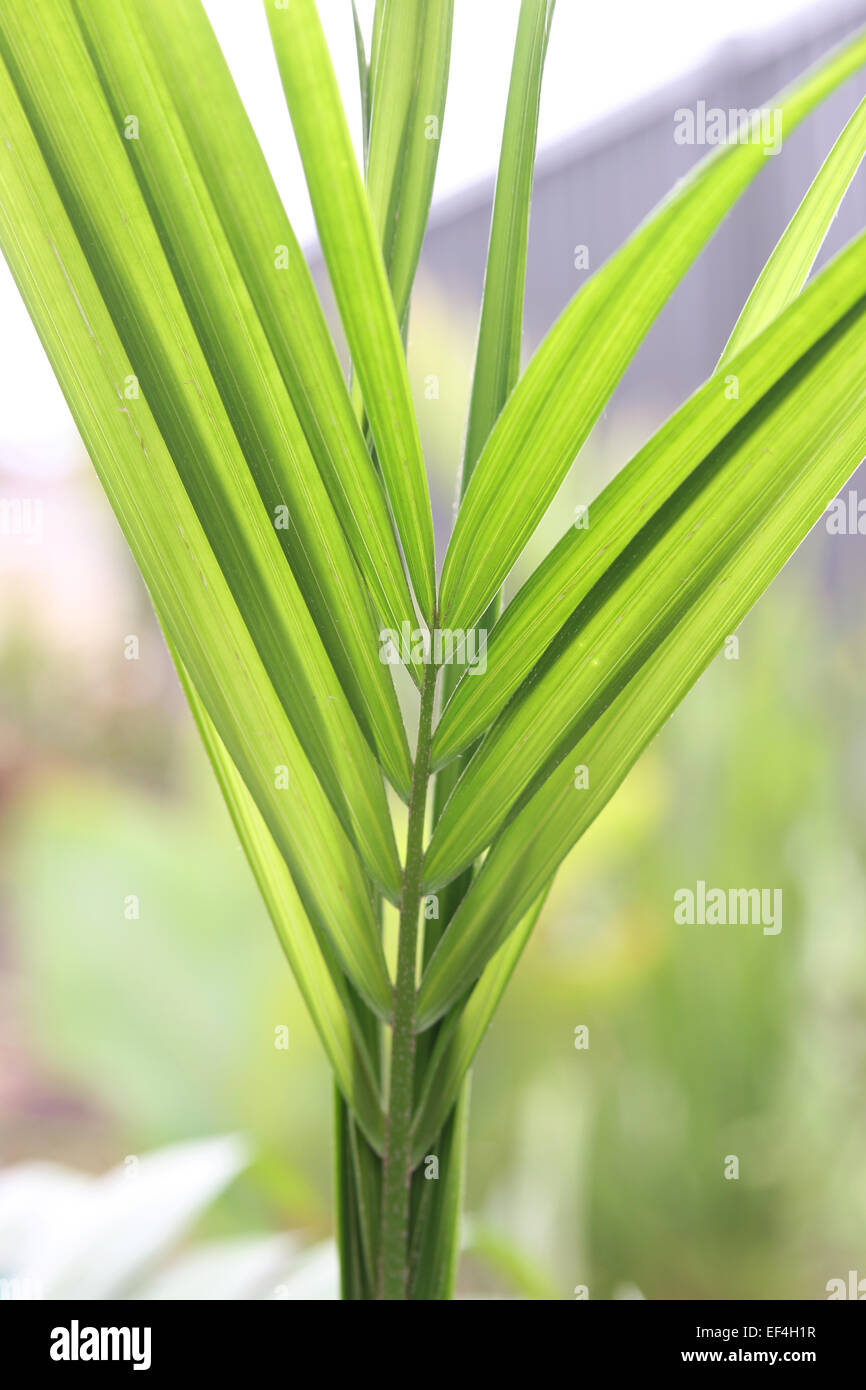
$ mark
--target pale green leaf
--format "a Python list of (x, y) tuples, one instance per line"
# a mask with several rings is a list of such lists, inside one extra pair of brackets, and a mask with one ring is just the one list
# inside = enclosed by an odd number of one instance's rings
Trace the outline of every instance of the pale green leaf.
[(739, 317), (719, 363), (724, 365), (800, 293), (847, 190), (866, 153), (866, 98), (857, 108), (834, 145), (761, 273)]
[(364, 160), (366, 166), (369, 147), (370, 129), (370, 70), (366, 55), (364, 40), (356, 5), (355, 0), (352, 0), (352, 11), (360, 94), (363, 138)]
[(295, 0), (283, 10), (266, 3), (273, 44), (304, 169), (324, 255), (352, 357), (417, 600), (425, 619), (431, 620), (435, 605), (434, 552), (431, 508), (422, 453), (401, 338), (382, 257), (314, 0)]
[(494, 199), (479, 332), (461, 479), (461, 495), (465, 491), (479, 454), (519, 376), (520, 368), (528, 234), (542, 77), (555, 0), (522, 0), (518, 24)]
[(390, 282), (398, 324), (404, 323), (428, 217), (438, 156), (448, 81), (454, 0), (385, 0), (381, 15), (376, 64), (370, 80), (370, 137), (367, 161), (367, 191), (373, 222)]

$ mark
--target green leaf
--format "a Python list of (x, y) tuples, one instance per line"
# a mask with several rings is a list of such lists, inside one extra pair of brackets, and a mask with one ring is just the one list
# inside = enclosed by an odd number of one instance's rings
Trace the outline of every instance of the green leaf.
[[(124, 388), (139, 368), (120, 339), (4, 64), (0, 66), (0, 243), (155, 605), (201, 699), (288, 864), (307, 914), (329, 938), (342, 966), (367, 1000), (384, 1016), (391, 1011), (391, 990), (366, 883), (353, 849), (317, 779), (271, 683), (152, 411), (149, 388), (158, 396), (165, 384), (158, 374), (130, 398)], [(77, 167), (75, 135), (88, 168), (84, 175), (107, 207), (115, 208), (113, 177), (92, 156), (98, 122), (85, 139), (70, 111), (70, 89), (60, 78), (62, 67), (52, 65), (47, 87), (72, 136), (67, 175)], [(55, 49), (58, 11), (53, 10), (50, 25), (43, 21), (33, 45), (41, 60)], [(126, 243), (131, 268), (143, 274), (146, 266), (138, 239)], [(0, 19), (3, 51), (7, 51), (12, 6), (7, 4)], [(75, 37), (62, 26), (63, 52), (77, 57)], [(289, 791), (275, 785), (276, 768), (286, 767)], [(119, 211), (115, 214), (118, 228), (130, 232)], [(195, 390), (186, 390), (192, 404), (201, 401)]]
[(431, 622), (435, 604), (434, 555), (432, 517), (422, 453), (398, 323), (364, 187), (362, 183), (328, 51), (313, 0), (293, 0), (286, 10), (266, 4), (271, 34), (328, 270), (356, 371), (417, 600), (425, 619)]
[(354, 1122), (339, 1088), (334, 1087), (334, 1221), (340, 1273), (340, 1298), (344, 1301), (362, 1301), (373, 1297), (365, 1269), (361, 1239), (358, 1198), (351, 1142)]
[(356, 5), (355, 0), (352, 0), (352, 11), (360, 94), (363, 137), (364, 162), (366, 167), (369, 148), (370, 130), (370, 70), (366, 55), (364, 40)]
[[(282, 522), (276, 530), (307, 606), (352, 709), (393, 784), (403, 796), (408, 795), (411, 772), (408, 744), (393, 684), (378, 655), (378, 626), (337, 516), (321, 478), (245, 282), (245, 255), (237, 261), (162, 73), (162, 53), (153, 49), (137, 20), (138, 0), (90, 0), (80, 11), (83, 30), (118, 128), (122, 128), (125, 112), (134, 111), (144, 132), (159, 131), (159, 139), (147, 136), (127, 142), (129, 156), (205, 356), (269, 516)], [(209, 266), (208, 277), (201, 276), (201, 265)], [(281, 272), (272, 268), (274, 282)]]
[(390, 283), (398, 324), (405, 321), (431, 203), (448, 82), (454, 0), (386, 0), (382, 11), (375, 69), (370, 74), (371, 125), (367, 170), (367, 191), (372, 217)]
[(160, 60), (179, 118), (252, 299), (318, 467), (382, 622), (397, 631), (403, 621), (415, 621), (413, 606), (384, 489), (366, 447), (312, 278), (220, 49), (199, 0), (137, 0), (135, 15)]
[(726, 364), (800, 293), (847, 190), (866, 153), (866, 98), (857, 108), (834, 145), (761, 273), (739, 317), (718, 366)]
[[(866, 453), (866, 402), (861, 385), (866, 367), (865, 297), (724, 441), (638, 538), (633, 557), (626, 553), (595, 603), (585, 607), (569, 638), (578, 644), (579, 663), (571, 656), (558, 671), (574, 685), (583, 713), (566, 721), (557, 751), (494, 843), (479, 874), (441, 940), (423, 978), (418, 997), (418, 1028), (428, 1027), (468, 990), (572, 845), (608, 799), (641, 751), (808, 531)], [(580, 639), (582, 620), (596, 633), (592, 648)], [(576, 782), (574, 771), (588, 769), (588, 787)], [(599, 635), (595, 619), (604, 611), (607, 632)], [(618, 627), (630, 626), (631, 638), (623, 644)], [(634, 656), (624, 678), (617, 665)], [(453, 857), (455, 870), (465, 857), (462, 850)]]
[(379, 1192), (381, 1165), (379, 1157), (359, 1131), (357, 1120), (338, 1092), (335, 1110), (335, 1224), (340, 1255), (341, 1298), (353, 1301), (374, 1299), (376, 1290)]
[(424, 1083), (413, 1121), (413, 1154), (419, 1163), (438, 1133), (457, 1097), (495, 1011), (539, 917), (548, 892), (546, 887), (489, 961), (463, 1006), (457, 1004), (440, 1026), (435, 1045), (424, 1075)]
[[(697, 166), (631, 238), (579, 291), (539, 348), (506, 405), (480, 457), (458, 516), (444, 564), (440, 592), (440, 623), (453, 629), (466, 629), (476, 622), (530, 537), (653, 320), (728, 210), (766, 161), (762, 144), (745, 141), (719, 148)], [(778, 108), (785, 138), (825, 96), (866, 63), (866, 32), (862, 32), (771, 105)]]
[(371, 1147), (353, 1119), (349, 1132), (356, 1196), (355, 1201), (365, 1274), (371, 1298), (375, 1289), (378, 1270), (378, 1240), (381, 1176), (380, 1156), (384, 1146)]
[(493, 208), (478, 341), (464, 453), (461, 493), (465, 490), (483, 446), (519, 376), (520, 368), (527, 248), (542, 77), (555, 0), (522, 0), (517, 31)]
[(413, 1225), (410, 1260), (409, 1297), (413, 1300), (450, 1300), (453, 1294), (459, 1260), (470, 1086), (468, 1076), (460, 1088), (451, 1112), (436, 1138), (435, 1153), (438, 1163), (437, 1179), (427, 1178), (422, 1167), (414, 1174), (413, 1182), (421, 1193)]
[(483, 678), (464, 675), (443, 713), (433, 739), (433, 765), (440, 767), (477, 740), (499, 715), (556, 635), (592, 587), (637, 534), (653, 511), (669, 498), (712, 447), (763, 398), (797, 359), (816, 343), (866, 292), (866, 235), (843, 251), (783, 314), (738, 354), (734, 373), (729, 368), (716, 374), (660, 429), (590, 505), (585, 529), (572, 526), (520, 589), (490, 633), (486, 653), (487, 668)]
[[(390, 896), (399, 894), (400, 871), (384, 789), (378, 769), (338, 681), (256, 487), (145, 204), (125, 149), (128, 144), (108, 107), (70, 7), (64, 0), (52, 5), (49, 22), (21, 0), (10, 0), (0, 18), (0, 41), (11, 76), (60, 195), (129, 357), (127, 377), (146, 398), (268, 673), (302, 745), (343, 824), (355, 840), (369, 872)], [(158, 143), (163, 134), (140, 129), (138, 138)]]
[(355, 1006), (346, 983), (326, 939), (316, 935), (281, 854), (176, 653), (168, 641), (185, 694), (239, 838), (288, 961), (332, 1067), (339, 1088), (370, 1141), (381, 1152), (384, 1134), (384, 1119), (374, 1060), (370, 1057), (366, 1039), (355, 1017)]
[(368, 69), (368, 78), (370, 86), (370, 96), (372, 99), (372, 88), (375, 78), (375, 74), (379, 59), (385, 7), (389, 0), (375, 0), (371, 37), (370, 54)]

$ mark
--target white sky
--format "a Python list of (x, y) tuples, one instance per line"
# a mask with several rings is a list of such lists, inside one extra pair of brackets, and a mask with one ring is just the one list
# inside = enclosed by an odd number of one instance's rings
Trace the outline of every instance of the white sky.
[[(752, 36), (815, 6), (787, 0), (728, 0), (721, 6), (705, 0), (609, 0), (601, 5), (582, 0), (558, 0), (546, 66), (539, 134), (540, 150), (658, 87), (703, 61), (719, 44), (731, 38)], [(495, 171), (519, 0), (456, 0), (450, 84), (440, 152), (435, 199), (448, 197)], [(69, 457), (76, 435), (64, 402), (4, 262), (0, 258), (0, 464), (13, 466), (13, 450), (27, 469), (53, 471)], [(204, 0), (301, 242), (314, 237), (314, 224), (268, 38), (261, 0)], [(350, 0), (319, 0), (319, 7), (354, 130), (358, 129), (357, 73)], [(368, 33), (374, 0), (359, 0), (359, 11)]]

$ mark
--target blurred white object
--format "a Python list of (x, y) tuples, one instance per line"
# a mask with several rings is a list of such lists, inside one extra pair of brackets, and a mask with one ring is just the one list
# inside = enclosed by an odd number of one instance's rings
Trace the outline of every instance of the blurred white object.
[(292, 1235), (248, 1237), (208, 1242), (177, 1251), (188, 1230), (209, 1205), (249, 1163), (248, 1149), (239, 1137), (227, 1136), (174, 1145), (141, 1157), (133, 1155), (98, 1179), (47, 1163), (23, 1163), (0, 1173), (0, 1299), (119, 1298), (148, 1299), (336, 1299), (338, 1282), (336, 1255), (330, 1242), (303, 1252)]

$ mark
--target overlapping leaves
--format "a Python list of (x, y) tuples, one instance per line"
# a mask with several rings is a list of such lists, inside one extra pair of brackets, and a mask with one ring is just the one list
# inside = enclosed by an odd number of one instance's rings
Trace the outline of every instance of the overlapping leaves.
[[(378, 1157), (385, 1141), (379, 1027), (391, 1017), (393, 991), (380, 935), (380, 898), (400, 902), (402, 878), (384, 780), (406, 798), (413, 778), (408, 739), (388, 670), (379, 659), (379, 629), (424, 620), (465, 629), (484, 615), (660, 308), (765, 159), (760, 142), (743, 138), (704, 160), (570, 303), (520, 377), (524, 272), (539, 99), (553, 0), (522, 0), (496, 194), (459, 511), (436, 601), (431, 507), (404, 353), (410, 296), (429, 211), (447, 88), (454, 0), (377, 0), (369, 64), (357, 28), (365, 154), (359, 169), (314, 0), (266, 4), (268, 23), (354, 374), (354, 402), (303, 256), (199, 0), (6, 0), (0, 13), (0, 241), (149, 590), (234, 822), (337, 1078), (344, 1287), (366, 1297), (376, 1284)], [(411, 1276), (415, 1296), (441, 1297), (453, 1280), (465, 1074), (562, 860), (658, 729), (866, 452), (866, 240), (861, 237), (800, 293), (828, 227), (866, 148), (866, 107), (850, 119), (753, 290), (715, 373), (591, 504), (587, 527), (568, 532), (491, 627), (486, 678), (452, 685), (433, 742), (436, 821), (424, 863), (424, 890), (442, 893), (445, 917), (427, 936), (416, 1014), (420, 1071), (411, 1136), (416, 1160), (437, 1145), (448, 1178), (416, 1205)], [(866, 34), (859, 34), (776, 101), (785, 136), (866, 61)]]

